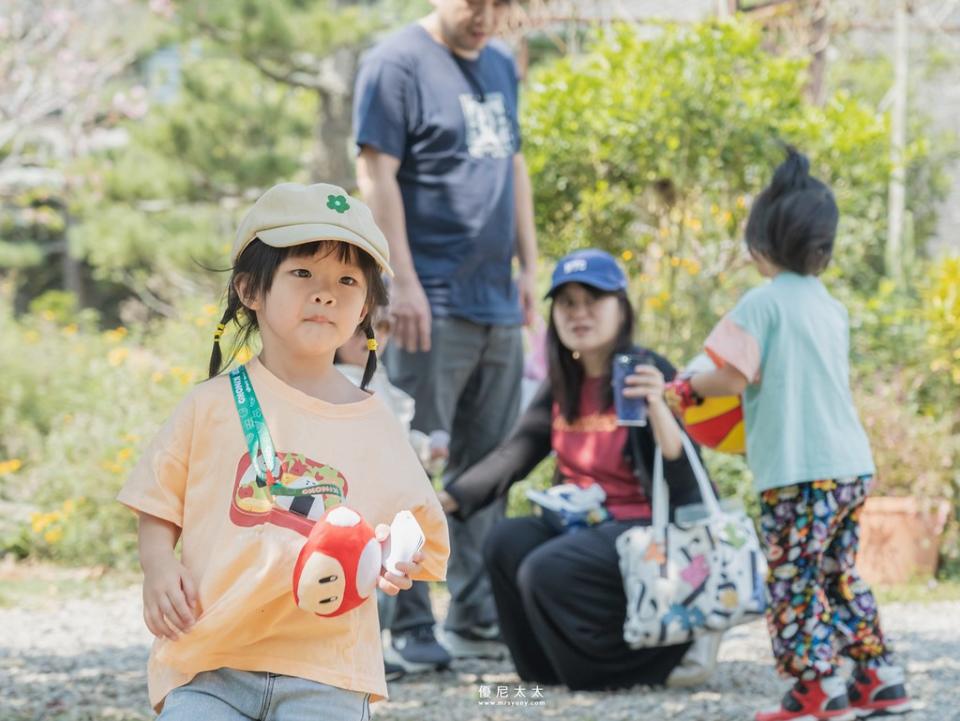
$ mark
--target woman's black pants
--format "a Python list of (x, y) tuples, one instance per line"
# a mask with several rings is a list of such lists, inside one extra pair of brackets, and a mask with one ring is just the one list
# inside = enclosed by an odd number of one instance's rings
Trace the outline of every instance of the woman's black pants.
[(521, 680), (549, 685), (563, 684), (576, 691), (643, 684), (660, 685), (679, 663), (690, 644), (651, 649), (629, 649), (622, 637), (626, 604), (615, 544), (616, 537), (639, 521), (613, 521), (560, 535), (539, 517), (509, 518), (498, 523), (487, 537), (484, 552), (503, 636)]

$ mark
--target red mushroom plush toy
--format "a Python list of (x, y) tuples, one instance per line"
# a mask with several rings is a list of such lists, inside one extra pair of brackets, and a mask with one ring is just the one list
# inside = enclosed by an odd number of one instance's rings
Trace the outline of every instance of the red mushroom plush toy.
[(381, 566), (382, 551), (372, 528), (355, 510), (341, 504), (329, 510), (317, 521), (300, 553), (294, 570), (293, 583), (294, 597), (299, 607), (321, 616), (333, 617), (348, 612), (363, 603), (374, 591)]

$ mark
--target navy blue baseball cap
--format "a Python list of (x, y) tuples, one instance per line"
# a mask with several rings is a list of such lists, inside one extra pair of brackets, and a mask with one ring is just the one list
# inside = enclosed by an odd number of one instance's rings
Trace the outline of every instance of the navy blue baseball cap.
[(545, 297), (552, 298), (561, 286), (568, 283), (578, 283), (607, 292), (621, 291), (627, 289), (627, 279), (614, 257), (604, 251), (596, 249), (587, 249), (574, 251), (558, 261), (553, 273), (550, 288)]

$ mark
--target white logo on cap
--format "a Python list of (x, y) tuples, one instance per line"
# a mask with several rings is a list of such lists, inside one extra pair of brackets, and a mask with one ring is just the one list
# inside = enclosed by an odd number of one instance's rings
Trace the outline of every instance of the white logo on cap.
[(573, 259), (564, 263), (563, 270), (564, 274), (568, 274), (576, 272), (587, 271), (587, 261), (583, 259)]

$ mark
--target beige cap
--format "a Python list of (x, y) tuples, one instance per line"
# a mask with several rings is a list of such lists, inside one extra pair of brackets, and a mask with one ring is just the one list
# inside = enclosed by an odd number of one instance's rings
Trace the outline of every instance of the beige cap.
[(336, 185), (319, 183), (311, 185), (295, 183), (281, 183), (267, 190), (254, 204), (241, 221), (231, 253), (231, 263), (235, 265), (237, 258), (255, 237), (271, 247), (283, 248), (321, 240), (336, 240), (354, 245), (370, 254), (387, 274), (394, 276), (389, 264), (389, 247), (385, 237), (375, 222), (368, 206), (347, 194), (345, 190)]

